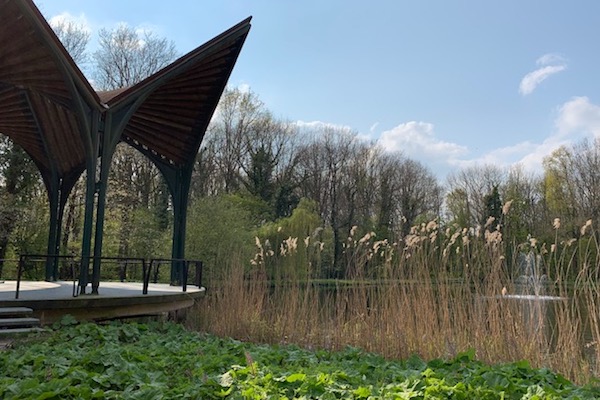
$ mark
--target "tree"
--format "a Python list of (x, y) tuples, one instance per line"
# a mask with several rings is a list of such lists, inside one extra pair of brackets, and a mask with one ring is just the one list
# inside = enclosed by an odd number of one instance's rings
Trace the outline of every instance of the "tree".
[(575, 192), (575, 198), (578, 209), (578, 215), (581, 223), (588, 219), (599, 221), (600, 213), (600, 138), (596, 138), (592, 141), (585, 139), (574, 145), (572, 151), (571, 174), (574, 186), (577, 190)]
[(510, 169), (500, 197), (504, 198), (505, 204), (510, 201), (510, 206), (507, 206), (507, 213), (502, 216), (504, 228), (503, 233), (506, 242), (511, 242), (516, 244), (523, 243), (529, 235), (539, 236), (545, 229), (549, 218), (547, 215), (542, 188), (543, 179), (536, 175), (525, 173), (522, 167), (517, 166)]
[(90, 40), (90, 33), (83, 25), (71, 20), (61, 19), (57, 20), (51, 21), (51, 27), (73, 60), (81, 67), (84, 63), (88, 61), (87, 47)]
[(99, 33), (99, 50), (93, 53), (95, 64), (93, 76), (95, 85), (102, 90), (110, 90), (128, 87), (135, 84), (170, 64), (178, 55), (173, 41), (156, 37), (151, 31), (143, 31), (141, 34), (138, 30), (123, 24), (112, 30), (101, 29)]
[(451, 197), (447, 203), (450, 220), (456, 223), (460, 223), (460, 227), (469, 227), (476, 226), (487, 220), (487, 211), (484, 199), (485, 194), (491, 193), (494, 187), (501, 187), (504, 181), (504, 173), (499, 167), (492, 165), (486, 165), (482, 167), (468, 167), (450, 175), (448, 179), (448, 192)]
[(203, 260), (206, 267), (206, 272), (209, 282), (211, 277), (215, 277), (224, 266), (233, 261), (248, 262), (253, 256), (253, 224), (252, 217), (245, 207), (241, 207), (234, 195), (222, 195), (195, 199), (190, 206), (188, 221), (189, 240), (186, 241), (186, 253), (190, 258)]
[(208, 143), (203, 147), (214, 151), (215, 170), (218, 174), (218, 181), (222, 186), (219, 192), (232, 193), (238, 191), (243, 185), (242, 180), (242, 164), (246, 163), (250, 155), (247, 151), (247, 135), (251, 132), (257, 132), (261, 130), (257, 125), (262, 124), (267, 117), (263, 104), (253, 92), (244, 92), (237, 89), (229, 89), (224, 92), (215, 114), (207, 132)]
[(294, 170), (297, 159), (296, 134), (294, 125), (274, 118), (254, 92), (232, 88), (225, 90), (197, 158), (194, 174), (194, 192), (213, 195), (221, 193), (236, 193), (245, 191), (271, 206), (273, 219), (289, 215), (299, 200), (293, 193), (296, 186)]
[[(95, 62), (95, 83), (100, 89), (107, 90), (124, 88), (135, 84), (168, 65), (177, 57), (174, 43), (165, 39), (156, 37), (152, 32), (145, 31), (142, 33), (126, 25), (122, 24), (113, 30), (102, 29), (99, 34), (100, 48), (92, 55)], [(154, 216), (162, 220), (160, 226), (165, 227), (164, 213), (166, 208), (164, 195), (165, 189), (163, 179), (155, 165), (146, 157), (129, 146), (120, 145), (116, 148), (112, 161), (110, 184), (115, 189), (110, 193), (109, 206), (113, 205), (120, 211), (111, 215), (120, 215), (119, 255), (128, 255), (134, 239), (132, 235), (134, 221), (133, 217), (135, 210), (155, 211)], [(137, 215), (146, 215), (143, 211)], [(159, 187), (163, 192), (161, 197)]]
[(399, 159), (400, 153), (390, 154), (383, 153), (376, 157), (373, 168), (375, 174), (376, 186), (377, 190), (373, 190), (374, 198), (374, 215), (376, 215), (375, 229), (379, 237), (395, 240), (394, 233), (396, 229), (400, 224), (399, 219), (401, 218), (396, 211), (396, 200), (395, 195), (397, 192), (398, 181), (397, 176)]
[(567, 147), (563, 146), (556, 150), (549, 156), (545, 158), (543, 162), (544, 170), (544, 197), (550, 214), (555, 218), (560, 218), (562, 222), (563, 230), (570, 230), (576, 234), (576, 225), (575, 221), (578, 212), (577, 207), (576, 193), (577, 189), (572, 174), (574, 169), (573, 162), (573, 156)]
[(260, 147), (250, 158), (250, 167), (247, 173), (247, 187), (250, 193), (268, 202), (272, 201), (274, 193), (273, 176), (273, 161), (272, 156), (264, 147)]
[(456, 187), (447, 193), (445, 201), (450, 223), (463, 228), (470, 227), (472, 218), (471, 217), (472, 213), (471, 213), (469, 197), (467, 191), (461, 187)]
[(298, 167), (300, 196), (315, 201), (319, 206), (319, 213), (322, 219), (332, 229), (334, 251), (333, 264), (330, 271), (330, 277), (343, 277), (342, 263), (343, 245), (353, 225), (360, 225), (365, 226), (364, 205), (361, 200), (369, 197), (364, 193), (368, 191), (367, 176), (370, 162), (371, 146), (359, 141), (355, 132), (342, 128), (326, 126), (312, 132), (314, 139), (307, 137), (308, 143), (299, 149), (299, 160)]
[(491, 192), (484, 196), (485, 211), (484, 218), (481, 222), (481, 225), (485, 225), (490, 217), (494, 219), (495, 225), (499, 224), (502, 216), (502, 206), (503, 206), (498, 189), (498, 186), (494, 186)]
[(546, 200), (551, 213), (562, 219), (563, 225), (577, 234), (579, 226), (589, 219), (599, 221), (600, 214), (600, 138), (592, 141), (585, 139), (571, 147), (562, 146), (544, 160), (544, 183)]
[(136, 150), (124, 144), (119, 144), (113, 157), (109, 179), (109, 188), (107, 207), (111, 216), (119, 219), (119, 245), (118, 256), (128, 256), (133, 245), (140, 247), (135, 242), (143, 238), (135, 236), (136, 229), (135, 225), (136, 221), (135, 216), (142, 218), (145, 222), (150, 218), (155, 218), (153, 224), (163, 232), (168, 228), (169, 218), (169, 193), (164, 179), (154, 164)]
[(376, 216), (376, 229), (381, 234), (380, 238), (387, 238), (392, 240), (406, 236), (412, 227), (420, 220), (432, 220), (439, 216), (442, 200), (442, 189), (434, 175), (421, 163), (406, 157), (401, 153), (387, 153), (379, 149), (372, 153), (374, 158), (373, 165), (375, 172), (374, 178), (376, 183), (371, 192), (376, 204), (372, 214)]
[(34, 163), (22, 148), (5, 136), (0, 136), (0, 180), (1, 184), (0, 190), (0, 276), (3, 268), (3, 261), (6, 256), (14, 232), (21, 227), (26, 228), (27, 224), (20, 218), (26, 214), (33, 198), (40, 197), (42, 185), (41, 177)]
[(398, 192), (398, 198), (399, 212), (402, 216), (403, 225), (401, 231), (403, 236), (409, 233), (410, 228), (414, 225), (418, 217), (422, 216), (428, 219), (436, 218), (439, 214), (441, 206), (441, 189), (435, 177), (427, 168), (417, 161), (409, 159), (405, 159), (401, 161), (397, 175), (399, 177)]

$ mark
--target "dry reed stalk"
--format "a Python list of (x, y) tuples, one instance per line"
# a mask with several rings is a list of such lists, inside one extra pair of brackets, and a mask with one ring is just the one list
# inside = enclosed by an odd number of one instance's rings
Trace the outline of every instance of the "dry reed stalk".
[[(446, 235), (444, 242), (434, 242), (430, 232), (412, 238), (411, 245), (389, 246), (385, 251), (396, 252), (394, 257), (380, 256), (380, 278), (367, 279), (372, 255), (357, 245), (351, 258), (354, 280), (348, 284), (337, 281), (333, 288), (325, 289), (314, 284), (310, 277), (310, 270), (301, 277), (297, 275), (280, 276), (275, 284), (267, 282), (264, 267), (259, 263), (249, 272), (240, 260), (225, 268), (220, 288), (211, 290), (206, 298), (199, 303), (189, 323), (195, 329), (251, 341), (273, 343), (295, 343), (311, 348), (339, 349), (349, 345), (380, 353), (390, 358), (405, 358), (415, 353), (426, 359), (451, 357), (470, 348), (475, 349), (478, 358), (485, 362), (494, 363), (527, 359), (535, 367), (549, 367), (580, 383), (587, 382), (595, 372), (583, 349), (587, 347), (597, 360), (600, 355), (600, 298), (596, 281), (597, 268), (582, 269), (573, 289), (568, 288), (566, 271), (575, 270), (574, 258), (565, 252), (549, 254), (549, 259), (556, 264), (550, 272), (556, 293), (570, 299), (551, 303), (527, 302), (506, 298), (500, 292), (505, 285), (514, 293), (500, 240), (497, 235), (476, 240), (462, 232), (463, 242), (457, 247), (450, 246), (451, 239), (460, 244), (460, 237)], [(545, 317), (552, 312), (556, 327), (549, 327)], [(443, 256), (437, 249), (452, 248)], [(585, 338), (584, 329), (589, 329), (591, 337)], [(578, 302), (583, 302), (585, 311)]]

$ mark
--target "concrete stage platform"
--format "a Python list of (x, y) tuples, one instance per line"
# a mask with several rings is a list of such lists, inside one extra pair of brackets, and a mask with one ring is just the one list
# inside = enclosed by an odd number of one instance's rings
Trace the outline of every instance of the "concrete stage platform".
[(188, 285), (187, 291), (183, 292), (181, 287), (164, 284), (149, 284), (148, 294), (142, 295), (142, 282), (100, 282), (99, 295), (84, 294), (73, 298), (73, 282), (59, 281), (55, 282), (35, 281), (21, 281), (19, 299), (15, 299), (16, 281), (5, 281), (0, 284), (0, 307), (28, 307), (34, 309), (34, 316), (40, 319), (42, 325), (50, 324), (60, 319), (64, 315), (69, 314), (79, 320), (103, 320), (117, 318), (156, 315), (189, 307), (198, 299), (205, 295), (205, 288)]

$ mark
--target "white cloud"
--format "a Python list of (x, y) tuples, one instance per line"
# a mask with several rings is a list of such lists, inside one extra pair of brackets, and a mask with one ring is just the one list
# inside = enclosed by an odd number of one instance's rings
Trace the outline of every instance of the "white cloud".
[(350, 134), (351, 135), (355, 135), (355, 137), (358, 141), (367, 142), (373, 142), (373, 136), (372, 132), (368, 134), (359, 133), (354, 129), (350, 126), (320, 121), (304, 121), (298, 120), (293, 123), (298, 127), (298, 132), (311, 135), (317, 132), (321, 132), (331, 130), (342, 133)]
[(251, 92), (251, 88), (249, 84), (243, 82), (238, 85), (237, 84), (237, 89), (242, 93), (249, 93)]
[(536, 89), (538, 85), (549, 77), (562, 71), (567, 68), (566, 59), (558, 54), (550, 53), (540, 57), (536, 62), (541, 67), (525, 75), (522, 79), (519, 86), (519, 93), (524, 96), (531, 94)]
[(461, 167), (469, 165), (480, 165), (484, 163), (490, 163), (501, 166), (507, 167), (517, 164), (522, 165), (526, 170), (537, 173), (541, 173), (543, 169), (543, 159), (559, 147), (563, 145), (571, 145), (586, 137), (600, 137), (600, 105), (593, 104), (587, 97), (575, 97), (558, 107), (554, 127), (554, 131), (545, 139), (541, 143), (523, 142), (511, 146), (495, 149), (475, 159), (467, 160), (457, 160), (456, 165)]
[(566, 69), (566, 66), (562, 65), (558, 66), (545, 66), (527, 74), (522, 80), (519, 87), (519, 93), (524, 96), (529, 94), (533, 92), (540, 83), (552, 75), (553, 75)]
[(377, 143), (388, 151), (401, 151), (409, 157), (416, 159), (425, 163), (435, 163), (446, 162), (450, 163), (462, 156), (466, 155), (468, 151), (466, 147), (453, 143), (443, 141), (435, 137), (434, 128), (433, 124), (425, 122), (410, 121), (399, 125), (389, 130), (382, 133)]
[(63, 12), (62, 14), (56, 15), (49, 19), (49, 25), (54, 26), (58, 25), (62, 23), (69, 23), (69, 22), (73, 23), (86, 32), (91, 33), (92, 31), (91, 25), (88, 20), (85, 14), (83, 12), (77, 16), (71, 14), (67, 12)]
[(303, 121), (299, 120), (295, 122), (296, 126), (301, 130), (308, 130), (306, 131), (312, 130), (333, 129), (343, 131), (350, 133), (355, 131), (350, 126), (331, 123), (327, 122), (319, 121)]
[[(434, 124), (420, 121), (412, 121), (400, 124), (389, 130), (382, 132), (376, 143), (386, 151), (393, 152), (399, 151), (408, 157), (419, 161), (429, 168), (441, 179), (449, 172), (458, 168), (490, 164), (505, 168), (521, 165), (524, 170), (534, 173), (543, 173), (543, 159), (560, 146), (573, 144), (585, 137), (600, 137), (600, 105), (592, 103), (588, 97), (574, 97), (557, 108), (553, 130), (541, 141), (525, 141), (491, 150), (479, 155), (474, 155), (467, 146), (441, 140), (436, 133)], [(354, 132), (350, 127), (318, 121), (305, 122), (297, 120), (296, 125), (301, 129), (311, 130), (325, 128), (332, 128)], [(358, 135), (362, 140), (372, 139), (376, 124), (370, 128), (370, 135)]]
[(521, 142), (514, 145), (494, 149), (476, 158), (462, 160), (458, 160), (453, 165), (460, 168), (480, 165), (491, 164), (503, 168), (509, 168), (520, 164), (524, 170), (535, 173), (542, 173), (543, 159), (547, 156), (554, 150), (567, 142), (558, 142), (551, 137), (541, 143), (537, 143), (528, 141)]
[(541, 142), (525, 141), (511, 145), (493, 149), (482, 154), (469, 157), (470, 152), (467, 147), (455, 143), (443, 141), (436, 137), (433, 124), (413, 121), (401, 124), (390, 130), (383, 132), (377, 142), (387, 151), (401, 151), (408, 157), (419, 160), (431, 168), (440, 176), (454, 169), (487, 164), (508, 168), (518, 164), (528, 171), (536, 173), (542, 173), (543, 159), (549, 155), (556, 149), (563, 145), (570, 145), (585, 137), (595, 136), (600, 138), (600, 105), (592, 103), (587, 97), (574, 97), (557, 108), (553, 131)]
[(549, 53), (540, 57), (536, 60), (536, 64), (543, 66), (552, 65), (565, 65), (566, 63), (566, 59), (562, 56), (558, 54), (554, 53)]
[(456, 143), (443, 141), (436, 137), (434, 126), (432, 123), (411, 121), (399, 125), (392, 129), (382, 133), (377, 143), (388, 152), (401, 151), (408, 157), (419, 161), (431, 169), (441, 179), (449, 172), (458, 168), (490, 164), (506, 168), (520, 163), (527, 171), (540, 172), (543, 158), (560, 145), (566, 142), (558, 140), (553, 136), (542, 143), (537, 143), (529, 141), (524, 141), (513, 145), (497, 148), (477, 156), (469, 157), (470, 153), (468, 147)]
[(556, 131), (556, 135), (560, 137), (580, 137), (592, 135), (596, 137), (600, 136), (600, 106), (590, 102), (589, 98), (585, 97), (575, 97), (558, 108), (558, 116), (555, 121)]
[(452, 164), (459, 167), (464, 167), (477, 165), (492, 164), (501, 167), (506, 167), (511, 165), (526, 155), (536, 150), (537, 144), (526, 141), (511, 146), (507, 146), (494, 149), (476, 158), (468, 159), (454, 160)]

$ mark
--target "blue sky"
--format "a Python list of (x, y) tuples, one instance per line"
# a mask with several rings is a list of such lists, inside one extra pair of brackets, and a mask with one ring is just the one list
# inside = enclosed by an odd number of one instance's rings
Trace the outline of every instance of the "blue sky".
[(596, 44), (600, 34), (600, 2), (593, 0), (505, 0), (500, 2), (467, 0), (391, 0), (370, 2), (351, 0), (271, 0), (173, 0), (169, 2), (148, 0), (34, 0), (46, 18), (68, 15), (85, 23), (93, 34), (103, 27), (111, 28), (120, 23), (155, 31), (158, 35), (172, 40), (183, 55), (248, 16), (253, 16), (252, 29), (230, 80), (230, 85), (250, 87), (277, 117), (303, 124), (331, 124), (349, 127), (370, 140), (376, 140), (389, 151), (398, 150), (426, 165), (442, 179), (449, 173), (462, 167), (487, 163), (505, 167), (520, 164), (528, 171), (540, 171), (543, 157), (560, 145), (600, 135), (600, 54)]

